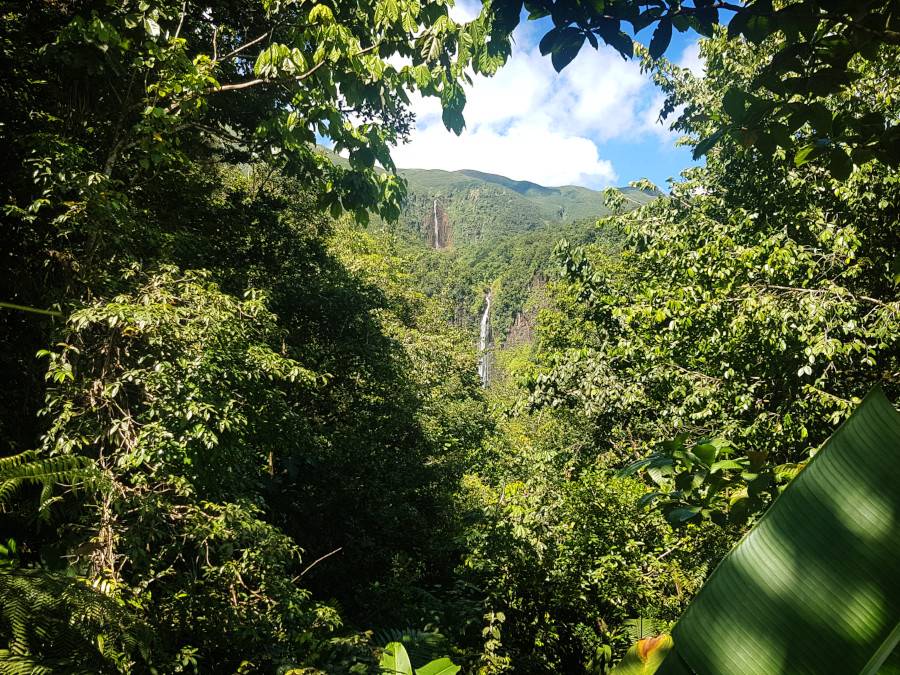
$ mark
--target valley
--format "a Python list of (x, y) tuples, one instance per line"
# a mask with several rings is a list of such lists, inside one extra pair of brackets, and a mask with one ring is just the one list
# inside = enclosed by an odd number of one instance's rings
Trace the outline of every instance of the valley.
[[(429, 296), (442, 299), (449, 312), (448, 321), (473, 332), (474, 340), (485, 341), (488, 361), (495, 361), (494, 352), (506, 346), (531, 342), (539, 308), (546, 303), (546, 282), (556, 276), (559, 261), (553, 254), (560, 241), (573, 245), (601, 244), (613, 255), (622, 234), (599, 226), (598, 220), (611, 214), (603, 192), (575, 186), (549, 187), (471, 170), (452, 171), (407, 169), (399, 173), (407, 181), (408, 191), (399, 222), (386, 227), (396, 238), (398, 247), (410, 262), (408, 269), (417, 286)], [(626, 210), (651, 202), (657, 196), (632, 187), (616, 188), (626, 199)]]

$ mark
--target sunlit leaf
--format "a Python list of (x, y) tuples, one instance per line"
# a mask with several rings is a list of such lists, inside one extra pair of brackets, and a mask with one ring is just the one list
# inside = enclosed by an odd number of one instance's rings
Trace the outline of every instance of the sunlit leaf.
[(657, 672), (668, 675), (689, 669), (698, 675), (773, 675), (785, 673), (875, 674), (900, 641), (900, 460), (900, 415), (877, 388), (822, 448), (764, 516), (716, 570), (673, 630), (675, 648)]

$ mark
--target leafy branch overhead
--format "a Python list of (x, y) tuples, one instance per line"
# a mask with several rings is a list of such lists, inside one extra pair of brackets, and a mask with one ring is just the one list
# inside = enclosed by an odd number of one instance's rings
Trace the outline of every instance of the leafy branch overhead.
[(715, 0), (656, 0), (649, 2), (603, 0), (589, 3), (573, 0), (493, 0), (494, 23), (509, 34), (517, 26), (521, 10), (526, 10), (530, 21), (549, 17), (553, 25), (540, 40), (540, 52), (550, 57), (557, 72), (568, 66), (586, 43), (596, 49), (602, 41), (628, 59), (636, 54), (635, 37), (649, 30), (648, 54), (653, 61), (661, 58), (669, 46), (674, 31), (710, 36), (720, 27), (733, 39), (743, 39), (763, 49), (772, 37), (785, 38), (764, 69), (744, 87), (728, 93), (724, 107), (727, 115), (720, 120), (714, 133), (702, 139), (695, 147), (695, 158), (708, 153), (725, 134), (767, 153), (778, 146), (794, 154), (798, 165), (815, 160), (824, 161), (833, 176), (843, 180), (855, 166), (874, 158), (895, 166), (900, 160), (900, 124), (885, 111), (833, 114), (819, 102), (830, 95), (852, 94), (859, 61), (873, 61), (882, 50), (895, 50), (900, 43), (900, 14), (895, 0), (879, 0), (863, 3), (853, 0), (746, 0), (740, 3)]
[[(44, 55), (40, 65), (54, 64), (48, 85), (63, 88), (68, 84), (83, 86), (86, 97), (78, 106), (84, 126), (78, 139), (94, 162), (89, 174), (98, 182), (114, 176), (124, 180), (133, 169), (147, 173), (183, 160), (198, 143), (242, 161), (271, 161), (306, 177), (321, 187), (323, 206), (354, 211), (362, 218), (369, 208), (395, 218), (404, 186), (394, 175), (376, 170), (376, 166), (394, 170), (389, 150), (407, 136), (412, 120), (409, 95), (414, 92), (441, 100), (445, 125), (459, 134), (463, 127), (464, 85), (470, 81), (469, 71), (492, 74), (509, 56), (509, 42), (493, 39), (490, 17), (486, 14), (464, 25), (450, 19), (447, 0), (368, 0), (364, 2), (287, 2), (217, 3), (210, 7), (180, 0), (130, 2), (88, 13), (61, 15), (62, 24), (33, 36)], [(39, 118), (45, 134), (58, 132), (59, 123), (72, 115), (63, 100)], [(317, 142), (332, 141), (336, 152), (346, 153), (350, 165), (336, 164), (314, 151)], [(56, 174), (52, 168), (43, 178), (45, 182)]]

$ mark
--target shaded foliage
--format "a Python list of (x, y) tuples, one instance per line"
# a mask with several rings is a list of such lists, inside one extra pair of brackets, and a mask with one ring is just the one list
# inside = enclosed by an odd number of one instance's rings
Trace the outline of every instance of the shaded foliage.
[[(606, 448), (621, 458), (641, 456), (656, 443), (686, 434), (676, 442), (690, 446), (724, 438), (744, 464), (719, 466), (726, 481), (713, 490), (698, 489), (709, 474), (695, 471), (705, 463), (664, 450), (652, 480), (666, 483), (664, 505), (693, 509), (676, 517), (719, 516), (743, 498), (775, 494), (776, 483), (793, 475), (774, 468), (804, 461), (876, 381), (896, 396), (898, 305), (896, 264), (898, 195), (896, 170), (871, 161), (840, 182), (812, 165), (797, 166), (790, 155), (726, 141), (709, 155), (706, 168), (691, 169), (668, 197), (610, 220), (628, 234), (621, 268), (589, 253), (571, 249), (562, 253), (564, 275), (559, 316), (547, 315), (545, 360), (533, 376), (534, 404), (582, 407), (607, 434)], [(701, 81), (683, 70), (661, 62), (654, 75), (676, 101), (687, 106), (676, 126), (696, 140), (712, 128), (722, 92), (754, 75), (771, 56), (721, 36), (702, 43), (709, 74)], [(875, 91), (885, 91), (879, 64), (858, 63), (860, 95), (852, 98), (858, 110), (881, 105)], [(835, 109), (848, 105), (843, 97), (828, 100)]]

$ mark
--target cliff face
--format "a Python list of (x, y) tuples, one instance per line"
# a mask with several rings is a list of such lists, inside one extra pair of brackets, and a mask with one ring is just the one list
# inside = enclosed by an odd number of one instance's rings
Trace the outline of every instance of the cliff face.
[(426, 214), (423, 220), (422, 225), (426, 240), (429, 246), (438, 250), (448, 248), (452, 245), (453, 235), (448, 215), (438, 200), (434, 199), (432, 202), (432, 207)]
[(532, 278), (528, 294), (528, 300), (521, 309), (515, 312), (512, 324), (506, 334), (503, 344), (503, 349), (533, 342), (538, 313), (541, 309), (549, 306), (546, 288), (546, 281), (543, 275), (539, 273)]
[(534, 323), (535, 317), (532, 312), (517, 311), (513, 323), (508, 332), (504, 343), (504, 347), (514, 347), (523, 344), (532, 343), (534, 335)]

